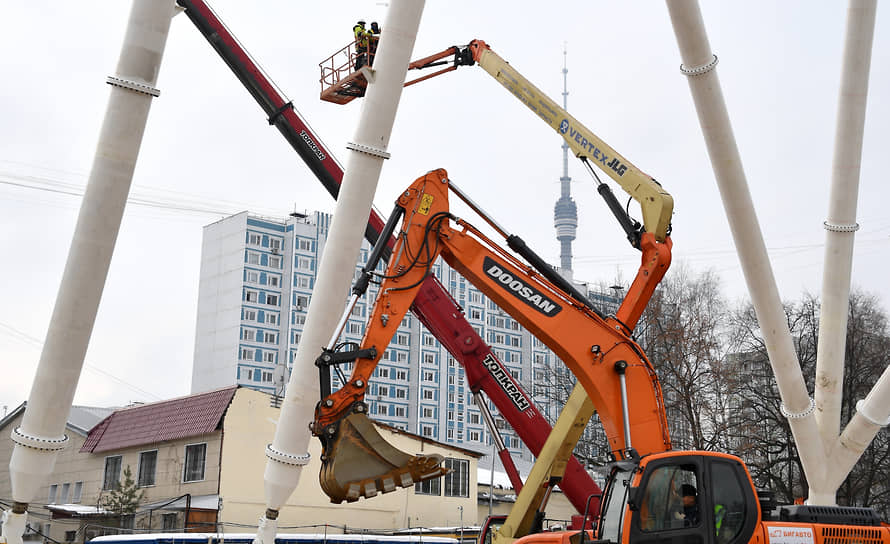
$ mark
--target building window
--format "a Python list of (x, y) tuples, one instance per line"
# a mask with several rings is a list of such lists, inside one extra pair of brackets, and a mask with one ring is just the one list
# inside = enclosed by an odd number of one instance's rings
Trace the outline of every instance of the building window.
[(278, 314), (271, 313), (267, 313), (266, 316), (266, 322), (270, 324), (277, 324), (278, 322)]
[(263, 361), (265, 362), (274, 363), (275, 361), (275, 354), (276, 353), (267, 351), (263, 353)]
[(424, 353), (423, 356), (423, 363), (426, 364), (435, 365), (436, 363), (436, 354), (430, 353)]
[(388, 415), (388, 405), (384, 404), (378, 404), (376, 408), (376, 413), (379, 415)]
[(244, 309), (243, 312), (243, 320), (248, 321), (256, 321), (257, 317), (257, 312), (254, 310), (248, 309)]
[(273, 344), (277, 342), (276, 333), (266, 332), (264, 334), (264, 339), (265, 343), (271, 343)]
[(61, 493), (59, 499), (59, 504), (68, 504), (69, 495), (70, 491), (70, 483), (62, 483)]
[(407, 390), (403, 388), (394, 388), (395, 396), (397, 398), (401, 399), (405, 399), (407, 396)]
[(138, 479), (138, 487), (155, 486), (155, 479), (157, 463), (157, 450), (141, 452), (139, 456)]
[(83, 481), (75, 482), (73, 494), (71, 501), (73, 504), (77, 504), (81, 502), (83, 485)]
[(241, 355), (240, 359), (243, 360), (251, 360), (251, 362), (254, 358), (254, 350), (250, 349), (242, 348), (241, 351)]
[(424, 334), (423, 339), (423, 345), (428, 346), (435, 346), (435, 339), (432, 335), (426, 334)]
[(434, 418), (434, 408), (425, 406), (422, 409), (422, 417), (425, 418)]
[(246, 280), (248, 283), (252, 283), (256, 284), (259, 283), (259, 273), (255, 271), (247, 271), (246, 274)]
[(396, 370), (395, 377), (396, 380), (407, 381), (408, 377), (408, 372), (405, 370)]
[(191, 482), (200, 481), (204, 479), (206, 448), (206, 443), (196, 444), (186, 446), (183, 482)]
[(432, 389), (427, 388), (423, 389), (422, 394), (423, 399), (428, 400), (434, 400), (434, 390)]
[(279, 287), (280, 285), (280, 279), (279, 277), (274, 275), (270, 275), (269, 278), (269, 285), (273, 287)]
[(432, 437), (433, 435), (433, 427), (428, 425), (424, 425), (423, 427), (422, 425), (421, 432), (422, 436), (427, 437)]
[(431, 478), (431, 479), (415, 484), (415, 494), (420, 495), (430, 495), (439, 496), (441, 493), (441, 478)]
[(406, 346), (410, 345), (410, 338), (408, 334), (400, 333), (399, 332), (396, 336), (396, 343), (399, 345)]
[(177, 513), (169, 513), (167, 514), (162, 514), (162, 530), (169, 531), (176, 529), (177, 521)]
[(267, 305), (278, 306), (279, 302), (279, 297), (280, 296), (276, 295), (267, 294), (266, 297), (266, 303)]
[(472, 430), (470, 431), (469, 432), (469, 437), (470, 441), (479, 442), (480, 440), (480, 435), (479, 431), (476, 431)]
[(444, 462), (444, 467), (452, 470), (444, 476), (445, 496), (456, 497), (469, 497), (469, 464), (468, 460), (464, 460), (451, 458), (446, 458)]
[(298, 242), (298, 249), (302, 251), (312, 251), (312, 240), (303, 239), (299, 239)]
[(56, 497), (58, 489), (58, 485), (57, 484), (53, 484), (49, 486), (49, 491), (48, 498), (47, 502), (50, 504), (54, 504), (56, 501)]
[(399, 351), (397, 352), (396, 353), (396, 362), (403, 363), (407, 363), (408, 361), (409, 356), (407, 352)]
[(256, 291), (247, 290), (245, 293), (244, 300), (248, 301), (246, 302), (251, 302), (256, 303), (258, 299), (258, 292)]
[(301, 288), (308, 289), (312, 287), (312, 278), (309, 276), (299, 275), (295, 275), (295, 287)]
[(259, 254), (252, 252), (247, 252), (247, 260), (248, 264), (258, 265), (260, 260)]
[(281, 246), (281, 240), (280, 240), (276, 238), (270, 238), (269, 242), (270, 248), (271, 250), (275, 251), (280, 250)]
[(262, 238), (260, 234), (252, 233), (248, 233), (248, 240), (249, 244), (258, 246), (261, 245), (261, 240)]
[(105, 466), (102, 490), (111, 490), (119, 488), (121, 472), (122, 457), (120, 456), (105, 457)]
[(252, 329), (244, 329), (242, 332), (242, 339), (246, 341), (254, 341), (255, 339), (255, 331)]
[(298, 257), (297, 262), (297, 268), (303, 270), (312, 270), (312, 265), (313, 263), (312, 259), (303, 257)]
[(71, 531), (65, 531), (65, 536), (64, 534), (65, 542), (75, 542), (77, 533), (76, 529)]
[(269, 259), (269, 267), (279, 269), (281, 268), (281, 257), (275, 256), (270, 256)]

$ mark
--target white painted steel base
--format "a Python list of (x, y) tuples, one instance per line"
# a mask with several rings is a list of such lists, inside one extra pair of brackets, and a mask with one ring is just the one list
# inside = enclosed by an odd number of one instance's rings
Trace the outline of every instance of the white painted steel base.
[(0, 542), (7, 544), (23, 544), (23, 536), (26, 526), (27, 518), (27, 514), (16, 514), (10, 511), (4, 511), (2, 518), (2, 532), (0, 532)]

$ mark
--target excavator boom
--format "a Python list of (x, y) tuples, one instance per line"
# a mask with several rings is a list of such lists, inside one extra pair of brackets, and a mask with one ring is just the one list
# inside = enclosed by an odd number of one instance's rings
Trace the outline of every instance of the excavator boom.
[[(395, 469), (379, 474), (367, 474), (356, 482), (325, 467), (335, 464), (341, 445), (338, 426), (343, 419), (365, 417), (364, 393), (379, 358), (430, 272), (435, 259), (441, 255), (443, 259), (557, 354), (578, 378), (600, 415), (611, 451), (616, 458), (631, 456), (628, 429), (632, 429), (633, 449), (641, 454), (666, 451), (670, 445), (659, 386), (652, 367), (639, 347), (625, 331), (625, 326), (612, 318), (604, 318), (584, 303), (558, 287), (541, 273), (523, 263), (464, 221), (455, 219), (449, 212), (447, 172), (440, 169), (421, 177), (399, 197), (398, 204), (405, 214), (398, 240), (370, 316), (365, 336), (355, 354), (355, 366), (346, 384), (321, 401), (317, 407), (313, 431), (323, 442), (323, 474), (332, 481), (324, 487), (337, 490), (356, 490), (340, 500), (352, 500), (384, 490), (386, 482), (398, 480)], [(622, 398), (621, 374), (628, 383), (631, 401)], [(632, 407), (628, 422), (622, 415), (628, 404)]]

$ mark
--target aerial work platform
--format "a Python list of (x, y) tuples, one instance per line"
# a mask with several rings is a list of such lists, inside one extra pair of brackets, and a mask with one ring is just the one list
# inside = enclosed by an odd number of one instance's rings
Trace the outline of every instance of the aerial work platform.
[[(368, 83), (373, 80), (373, 69), (363, 61), (367, 60), (373, 63), (373, 52), (360, 53), (356, 49), (356, 42), (351, 42), (319, 64), (321, 75), (320, 80), (322, 92), (320, 96), (322, 100), (339, 104), (345, 104), (356, 98), (364, 96)], [(360, 59), (364, 65), (358, 68)]]

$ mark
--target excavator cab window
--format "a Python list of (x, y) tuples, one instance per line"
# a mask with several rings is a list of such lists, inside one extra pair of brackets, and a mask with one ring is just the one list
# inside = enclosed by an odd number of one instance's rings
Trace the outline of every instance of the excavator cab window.
[(713, 507), (713, 529), (717, 544), (728, 544), (748, 541), (748, 536), (753, 529), (753, 524), (749, 520), (757, 520), (755, 506), (745, 492), (745, 481), (737, 463), (725, 462), (713, 460), (710, 465), (710, 473)]
[(626, 511), (628, 490), (631, 484), (634, 474), (634, 468), (614, 467), (607, 485), (603, 502), (603, 509), (601, 514), (599, 532), (599, 539), (616, 543), (621, 542), (621, 532), (624, 521), (624, 516)]
[(638, 544), (650, 543), (669, 544), (708, 544), (712, 542), (705, 529), (709, 518), (705, 514), (707, 508), (702, 485), (702, 464), (684, 456), (670, 458), (654, 463), (650, 462), (646, 469), (636, 496), (641, 498), (637, 500), (631, 524), (631, 540)]

